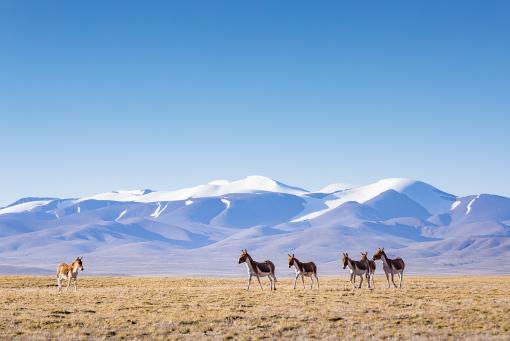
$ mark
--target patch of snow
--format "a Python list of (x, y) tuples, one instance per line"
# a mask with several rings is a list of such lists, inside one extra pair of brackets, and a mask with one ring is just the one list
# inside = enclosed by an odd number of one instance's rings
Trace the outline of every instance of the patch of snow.
[(158, 201), (158, 206), (155, 211), (151, 214), (151, 217), (158, 218), (161, 214), (161, 213), (165, 211), (168, 206), (168, 204), (167, 204), (162, 208), (161, 209), (161, 205)]
[(230, 201), (225, 199), (221, 199), (221, 200), (225, 205), (227, 209), (231, 207), (231, 203)]
[(452, 205), (450, 209), (450, 210), (454, 210), (461, 202), (459, 201), (455, 201)]
[(117, 221), (123, 217), (127, 212), (127, 209), (125, 209), (125, 210), (121, 212), (117, 218), (114, 220)]
[(185, 203), (186, 206), (188, 206), (194, 203), (193, 202), (192, 200), (187, 200)]
[(77, 213), (80, 213), (81, 211), (81, 210), (80, 206), (77, 206)]
[(468, 215), (470, 212), (472, 208), (472, 205), (475, 201), (477, 199), (481, 196), (479, 195), (478, 195), (468, 203), (467, 208), (465, 215)]

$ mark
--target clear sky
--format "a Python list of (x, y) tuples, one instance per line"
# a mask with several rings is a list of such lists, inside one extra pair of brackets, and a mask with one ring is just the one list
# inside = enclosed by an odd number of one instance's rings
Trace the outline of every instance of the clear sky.
[(510, 196), (510, 2), (506, 1), (228, 1), (145, 1), (2, 1), (0, 7), (0, 206), (24, 196), (78, 196), (117, 189), (147, 188), (169, 190), (221, 179), (234, 179), (253, 174), (265, 175), (295, 185), (314, 190), (333, 182), (364, 184), (388, 177), (404, 177), (422, 180), (459, 196), (484, 192)]

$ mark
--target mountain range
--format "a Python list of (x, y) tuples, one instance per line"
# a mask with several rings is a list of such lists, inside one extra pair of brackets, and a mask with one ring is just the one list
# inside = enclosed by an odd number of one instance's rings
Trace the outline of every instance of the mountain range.
[[(216, 180), (204, 185), (173, 191), (155, 191), (149, 190), (115, 191), (79, 198), (23, 198), (0, 209), (0, 274), (52, 274), (59, 262), (70, 262), (77, 256), (83, 256), (86, 274), (139, 275), (236, 276), (245, 274), (245, 268), (237, 262), (241, 249), (247, 249), (255, 260), (271, 259), (276, 265), (277, 276), (288, 276), (292, 274), (286, 262), (288, 253), (294, 253), (300, 260), (317, 262), (319, 274), (335, 275), (347, 273), (339, 265), (340, 254), (345, 252), (357, 259), (361, 250), (373, 254), (378, 247), (384, 247), (390, 257), (401, 256), (406, 262), (406, 272), (413, 274), (467, 274), (510, 273), (510, 199), (492, 194), (480, 194), (461, 197), (442, 191), (424, 182), (405, 179), (384, 179), (370, 185), (356, 186), (341, 183), (329, 185), (318, 191), (310, 191), (261, 176), (251, 176), (235, 181)], [(382, 273), (382, 266), (379, 262), (377, 273)]]

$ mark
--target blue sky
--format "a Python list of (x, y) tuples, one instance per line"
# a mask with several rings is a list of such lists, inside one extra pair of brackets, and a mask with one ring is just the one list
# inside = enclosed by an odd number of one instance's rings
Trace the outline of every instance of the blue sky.
[(24, 196), (77, 196), (118, 189), (174, 189), (220, 179), (236, 179), (252, 174), (261, 174), (313, 190), (332, 182), (363, 184), (387, 177), (405, 177), (424, 180), (444, 190), (461, 195), (483, 192), (510, 195), (509, 169), (510, 85), (510, 6), (507, 1), (455, 1), (329, 2), (263, 1), (259, 2), (221, 1), (152, 2), (120, 1), (1, 1), (0, 6), (0, 205)]

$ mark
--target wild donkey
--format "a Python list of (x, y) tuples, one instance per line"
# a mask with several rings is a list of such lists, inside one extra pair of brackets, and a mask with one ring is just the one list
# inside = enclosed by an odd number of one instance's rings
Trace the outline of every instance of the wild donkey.
[(376, 268), (376, 264), (374, 260), (369, 260), (368, 257), (368, 251), (364, 252), (366, 253), (361, 252), (361, 257), (360, 262), (365, 262), (367, 265), (368, 270), (366, 273), (366, 280), (367, 278), (369, 288), (375, 288), (374, 279), (375, 272)]
[(247, 290), (249, 290), (251, 282), (253, 276), (256, 276), (260, 286), (263, 291), (263, 289), (260, 281), (260, 277), (268, 276), (270, 283), (270, 290), (276, 290), (275, 282), (277, 281), (275, 275), (275, 266), (269, 259), (262, 263), (254, 261), (245, 248), (242, 252), (239, 259), (239, 264), (246, 263), (247, 268), (249, 276), (249, 280)]
[(395, 259), (389, 259), (384, 252), (384, 248), (379, 248), (377, 252), (373, 256), (373, 260), (382, 259), (383, 263), (383, 269), (385, 273), (387, 280), (388, 284), (388, 288), (390, 287), (389, 274), (391, 274), (391, 280), (394, 286), (397, 287), (394, 281), (394, 274), (398, 274), (400, 279), (399, 287), (402, 288), (403, 278), (403, 274), (405, 266), (404, 260), (399, 257)]
[(72, 279), (74, 282), (74, 287), (75, 293), (77, 290), (77, 277), (79, 269), (84, 270), (82, 259), (82, 257), (78, 257), (75, 261), (69, 265), (64, 263), (59, 264), (57, 268), (57, 279), (58, 291), (60, 292), (62, 288), (61, 281), (66, 279), (68, 280), (68, 284), (66, 288), (66, 292), (68, 290)]
[(317, 273), (317, 269), (316, 265), (312, 262), (304, 263), (300, 262), (292, 253), (292, 255), (288, 254), (288, 259), (289, 269), (294, 265), (296, 275), (294, 285), (294, 289), (296, 289), (296, 283), (299, 276), (301, 276), (304, 289), (305, 287), (304, 280), (304, 276), (310, 277), (311, 281), (311, 289), (313, 289), (313, 277), (315, 277), (317, 284), (318, 289), (320, 288)]
[[(359, 261), (355, 261), (351, 259), (348, 257), (348, 253), (343, 253), (342, 264), (343, 262), (343, 269), (345, 269), (348, 265), (350, 272), (350, 280), (353, 285), (354, 288), (356, 288), (356, 282), (355, 284), (356, 276), (360, 276), (360, 280), (359, 288), (362, 288), (363, 276), (367, 271), (367, 264), (364, 262)], [(368, 283), (369, 289), (370, 287), (370, 283)]]

